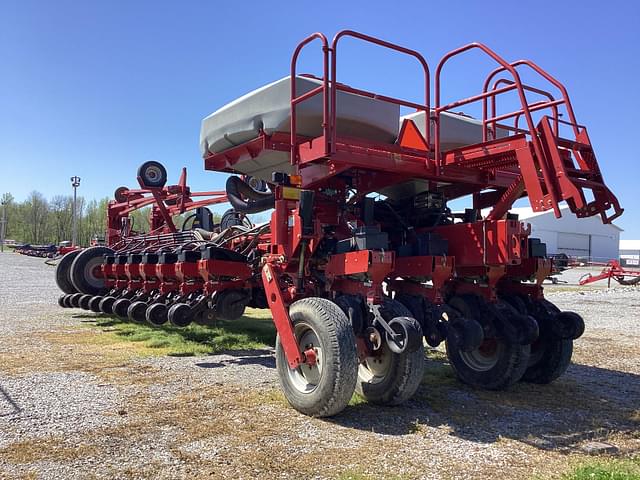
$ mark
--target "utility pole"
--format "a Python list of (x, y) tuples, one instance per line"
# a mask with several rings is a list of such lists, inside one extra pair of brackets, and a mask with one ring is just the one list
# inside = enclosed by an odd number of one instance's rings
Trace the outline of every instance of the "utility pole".
[(76, 246), (77, 242), (77, 189), (80, 184), (80, 177), (76, 176), (71, 177), (71, 181), (73, 189), (73, 195), (72, 218), (72, 246)]
[(7, 201), (3, 199), (3, 200), (0, 201), (2, 208), (2, 219), (0, 222), (0, 252), (4, 252), (4, 248), (6, 228), (6, 222), (7, 224), (6, 215), (6, 205)]

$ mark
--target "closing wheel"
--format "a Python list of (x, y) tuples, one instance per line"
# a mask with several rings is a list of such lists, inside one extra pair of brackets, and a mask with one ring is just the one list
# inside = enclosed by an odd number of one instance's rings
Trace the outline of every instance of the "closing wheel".
[(71, 308), (78, 308), (79, 306), (79, 302), (80, 298), (84, 295), (81, 293), (73, 293), (69, 298), (68, 303)]
[[(448, 337), (446, 341), (447, 354), (452, 367), (461, 381), (475, 387), (493, 390), (499, 390), (509, 387), (521, 379), (527, 367), (530, 353), (530, 345), (522, 345), (516, 342), (510, 342), (505, 338), (497, 336), (493, 333), (485, 332), (485, 336), (481, 344), (476, 348), (466, 351), (455, 341), (455, 337)], [(481, 324), (486, 323), (476, 317), (478, 311), (474, 302), (481, 299), (474, 300), (464, 297), (453, 297), (448, 303), (466, 318), (477, 319)]]
[(550, 337), (538, 338), (531, 346), (531, 352), (529, 364), (522, 378), (523, 381), (539, 384), (548, 384), (560, 377), (567, 369), (570, 364), (573, 350), (573, 340), (569, 339), (561, 339)]
[(567, 369), (570, 364), (573, 351), (573, 340), (569, 338), (559, 338), (553, 333), (578, 333), (578, 337), (584, 330), (584, 322), (579, 318), (582, 330), (578, 332), (567, 332), (557, 326), (558, 315), (577, 315), (572, 312), (562, 312), (553, 304), (546, 300), (540, 300), (540, 306), (546, 314), (555, 315), (555, 321), (541, 323), (545, 326), (540, 337), (531, 344), (531, 351), (528, 366), (522, 378), (523, 381), (539, 384), (548, 384), (560, 377)]
[(169, 320), (167, 316), (168, 310), (166, 305), (161, 303), (156, 303), (149, 306), (146, 310), (145, 315), (145, 319), (151, 324), (155, 326), (160, 326), (164, 324)]
[(70, 299), (73, 294), (66, 294), (68, 295), (64, 295), (62, 299), (64, 308), (71, 308)]
[(128, 309), (131, 304), (131, 300), (127, 298), (123, 298), (116, 300), (113, 304), (112, 309), (112, 313), (121, 319), (128, 320)]
[(81, 309), (85, 310), (89, 310), (89, 303), (91, 299), (94, 296), (86, 294), (82, 296), (81, 296), (78, 301), (78, 305)]
[(70, 274), (71, 266), (73, 262), (81, 250), (75, 250), (66, 254), (61, 258), (56, 267), (55, 276), (56, 284), (63, 292), (68, 294), (77, 293), (78, 291), (74, 286), (71, 280)]
[(99, 304), (103, 297), (99, 296), (92, 296), (88, 304), (89, 310), (96, 313), (100, 313), (100, 311)]
[(284, 395), (294, 408), (304, 414), (319, 417), (333, 416), (343, 410), (351, 399), (357, 379), (357, 354), (355, 344), (355, 338), (350, 322), (342, 310), (334, 303), (326, 299), (311, 297), (296, 301), (290, 306), (289, 313), (294, 329), (294, 333), (302, 351), (313, 349), (316, 355), (316, 364), (312, 366), (304, 363), (294, 370), (289, 367), (279, 336), (276, 340), (276, 365)]
[(191, 309), (188, 304), (184, 303), (178, 303), (171, 306), (168, 311), (168, 319), (171, 324), (175, 326), (180, 328), (188, 326), (192, 322), (193, 318), (193, 313)]
[(146, 318), (146, 311), (148, 306), (146, 302), (140, 301), (135, 301), (128, 306), (127, 312), (127, 316), (130, 321), (139, 322), (144, 322)]
[(144, 186), (153, 188), (162, 187), (166, 184), (167, 178), (167, 173), (165, 167), (160, 163), (156, 161), (146, 161), (138, 169), (137, 175), (141, 179)]
[(78, 254), (73, 261), (70, 271), (70, 277), (73, 284), (77, 291), (85, 294), (96, 295), (103, 295), (109, 290), (105, 285), (105, 279), (102, 273), (101, 267), (103, 263), (105, 255), (113, 254), (113, 250), (109, 248), (101, 246), (86, 248)]
[[(424, 350), (420, 348), (413, 350), (407, 348), (400, 354), (391, 352), (388, 342), (384, 342), (374, 356), (365, 358), (360, 364), (358, 370), (358, 379), (355, 391), (369, 402), (378, 404), (391, 405), (398, 405), (412, 397), (417, 390), (423, 377), (425, 365)], [(402, 304), (394, 300), (385, 300), (380, 312), (385, 320), (390, 321), (397, 317), (411, 317), (409, 310)]]
[(406, 350), (413, 351), (420, 349), (422, 346), (422, 331), (419, 323), (414, 318), (407, 316), (403, 316), (394, 318), (388, 322), (389, 326), (395, 334), (394, 338), (387, 331), (385, 336), (387, 344), (393, 353), (400, 354)]
[(105, 296), (100, 300), (99, 305), (99, 310), (103, 313), (109, 315), (113, 313), (112, 307), (116, 300), (116, 297), (112, 296)]

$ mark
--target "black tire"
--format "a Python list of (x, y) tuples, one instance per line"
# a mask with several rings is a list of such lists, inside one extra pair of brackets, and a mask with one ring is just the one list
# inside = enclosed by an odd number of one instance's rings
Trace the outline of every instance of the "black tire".
[(129, 190), (129, 188), (127, 187), (121, 186), (116, 189), (114, 193), (114, 198), (118, 203), (122, 203), (127, 202), (128, 198), (126, 194)]
[(147, 303), (142, 301), (137, 301), (130, 304), (127, 311), (127, 316), (130, 321), (141, 323), (145, 321), (146, 317)]
[(82, 250), (74, 250), (66, 254), (61, 258), (56, 267), (55, 277), (58, 288), (67, 294), (77, 293), (78, 291), (73, 284), (70, 275), (71, 267), (75, 259)]
[[(412, 351), (407, 350), (399, 354), (393, 353), (389, 348), (387, 342), (383, 342), (378, 356), (368, 357), (361, 362), (358, 369), (358, 380), (356, 386), (356, 392), (370, 403), (385, 405), (397, 405), (403, 403), (415, 394), (424, 376), (425, 360), (424, 350), (420, 348)], [(413, 318), (409, 310), (399, 302), (394, 300), (386, 300), (380, 310), (381, 315), (387, 321), (397, 317), (408, 317)]]
[(78, 305), (81, 309), (85, 310), (89, 310), (89, 303), (92, 297), (94, 296), (86, 294), (82, 296), (81, 296), (78, 301)]
[(66, 298), (66, 295), (60, 295), (58, 299), (58, 305), (63, 308), (65, 308), (66, 307), (64, 302)]
[(112, 309), (112, 313), (119, 318), (124, 320), (128, 320), (128, 309), (131, 304), (131, 300), (127, 298), (122, 298), (117, 300), (113, 304)]
[(145, 318), (147, 322), (154, 326), (160, 326), (165, 324), (168, 320), (167, 313), (168, 315), (168, 310), (166, 305), (161, 303), (154, 303), (156, 304), (149, 305), (145, 313)]
[(522, 378), (523, 381), (539, 384), (548, 384), (555, 380), (564, 374), (570, 364), (573, 351), (573, 340), (569, 339), (561, 339), (547, 337), (540, 338), (531, 345), (531, 354), (529, 364)]
[(78, 254), (74, 260), (70, 270), (70, 277), (73, 284), (77, 291), (85, 294), (96, 295), (104, 295), (109, 290), (105, 285), (105, 280), (98, 268), (103, 264), (105, 255), (111, 255), (114, 253), (112, 249), (101, 246), (86, 248)]
[(79, 306), (79, 302), (80, 298), (84, 295), (81, 293), (75, 293), (70, 296), (68, 302), (70, 307), (73, 308), (78, 308)]
[(357, 367), (358, 361), (354, 334), (348, 318), (336, 304), (326, 299), (311, 297), (296, 301), (290, 306), (289, 313), (298, 341), (305, 344), (303, 348), (311, 344), (318, 353), (318, 364), (312, 367), (304, 363), (294, 370), (289, 367), (279, 336), (276, 340), (276, 367), (284, 394), (291, 406), (300, 412), (310, 416), (323, 417), (335, 415), (345, 409), (353, 394), (357, 378)]
[(68, 294), (63, 296), (63, 307), (66, 308), (71, 308), (70, 299), (73, 294)]
[(90, 300), (88, 306), (89, 306), (89, 310), (96, 313), (100, 313), (100, 311), (99, 304), (103, 297), (99, 296), (93, 296)]
[(168, 311), (167, 315), (170, 323), (175, 326), (181, 328), (188, 326), (192, 322), (193, 314), (191, 309), (188, 304), (184, 303), (178, 303), (171, 306)]
[[(450, 338), (446, 340), (447, 355), (451, 365), (460, 380), (465, 383), (475, 387), (491, 390), (502, 390), (518, 382), (522, 377), (527, 367), (530, 354), (530, 345), (521, 345), (517, 343), (512, 343), (501, 337), (495, 336), (487, 336), (485, 331), (485, 337), (480, 347), (464, 352), (457, 343)], [(485, 324), (478, 316), (478, 309), (463, 297), (453, 297), (448, 303), (466, 318), (477, 320), (481, 324)]]
[(166, 184), (167, 178), (167, 173), (165, 167), (160, 163), (156, 161), (146, 161), (138, 168), (137, 175), (142, 181), (143, 185), (146, 187), (157, 188), (162, 187)]
[(99, 304), (99, 308), (101, 312), (105, 314), (110, 315), (113, 313), (113, 305), (116, 301), (116, 297), (112, 296), (105, 296), (100, 300)]

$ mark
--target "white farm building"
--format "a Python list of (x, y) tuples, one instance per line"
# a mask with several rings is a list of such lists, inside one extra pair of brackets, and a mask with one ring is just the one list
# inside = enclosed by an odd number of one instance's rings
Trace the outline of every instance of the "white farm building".
[(531, 224), (531, 237), (538, 238), (547, 245), (547, 254), (559, 254), (563, 253), (569, 256), (596, 262), (605, 262), (611, 259), (619, 259), (620, 228), (613, 224), (603, 224), (599, 216), (584, 218), (579, 218), (572, 214), (567, 206), (561, 206), (562, 218), (556, 218), (552, 210), (544, 212), (533, 212), (530, 207), (518, 208), (512, 208), (511, 213), (518, 214), (520, 220)]

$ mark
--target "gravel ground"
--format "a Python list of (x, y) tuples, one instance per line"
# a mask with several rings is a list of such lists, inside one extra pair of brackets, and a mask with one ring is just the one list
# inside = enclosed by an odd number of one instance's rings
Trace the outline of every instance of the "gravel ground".
[(324, 420), (307, 418), (289, 408), (278, 390), (272, 351), (233, 352), (223, 355), (184, 358), (143, 356), (132, 343), (106, 343), (106, 335), (80, 325), (91, 322), (91, 316), (55, 307), (58, 294), (53, 277), (54, 269), (43, 264), (44, 260), (0, 253), (0, 478), (298, 478), (304, 475), (313, 478), (523, 478), (556, 476), (586, 459), (585, 446), (596, 439), (614, 445), (622, 456), (640, 451), (640, 327), (640, 288), (607, 288), (605, 282), (586, 289), (574, 286), (584, 271), (572, 270), (561, 275), (568, 283), (547, 286), (547, 297), (562, 309), (575, 310), (585, 317), (588, 331), (575, 344), (574, 363), (560, 380), (548, 386), (519, 384), (507, 392), (477, 391), (458, 383), (441, 352), (430, 353), (424, 381), (415, 398), (403, 407), (381, 408), (358, 403), (334, 419)]

